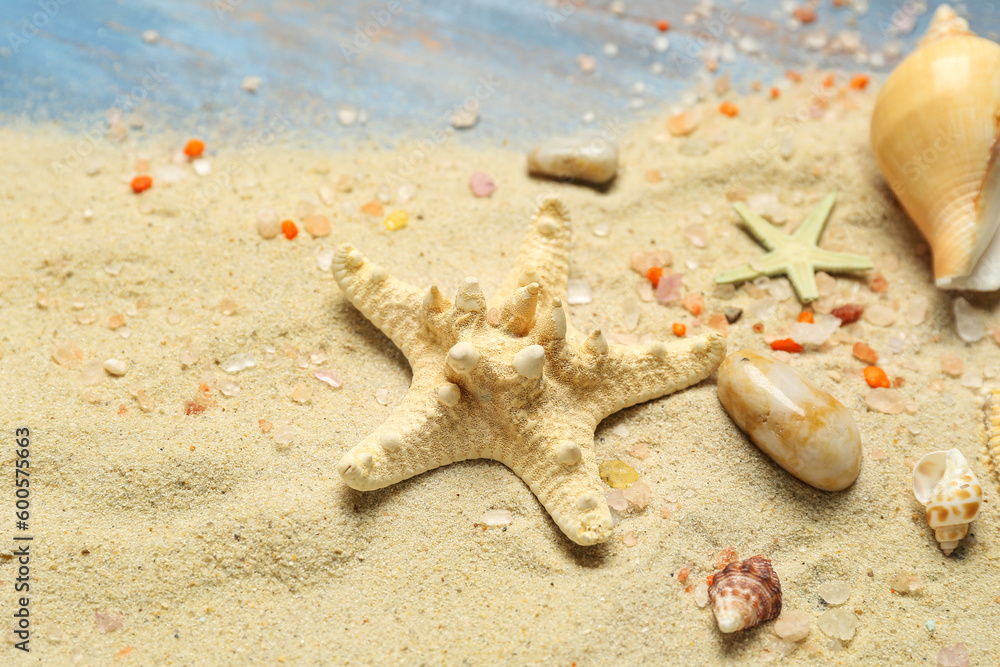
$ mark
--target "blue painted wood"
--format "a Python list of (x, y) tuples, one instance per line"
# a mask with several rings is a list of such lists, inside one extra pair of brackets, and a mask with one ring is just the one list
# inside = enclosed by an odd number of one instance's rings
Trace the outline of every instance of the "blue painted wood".
[[(784, 30), (777, 0), (719, 0), (711, 18), (686, 27), (680, 20), (693, 4), (685, 0), (626, 0), (625, 16), (614, 16), (603, 1), (590, 5), (522, 0), (423, 0), (328, 2), (297, 0), (136, 0), (109, 2), (94, 0), (0, 1), (0, 112), (9, 118), (58, 119), (87, 128), (111, 106), (140, 108), (150, 128), (172, 128), (231, 139), (264, 127), (279, 113), (301, 131), (296, 135), (307, 141), (422, 139), (432, 140), (446, 125), (451, 111), (479, 94), (482, 121), (466, 136), (491, 143), (507, 140), (522, 147), (541, 136), (575, 130), (586, 112), (594, 113), (596, 125), (635, 117), (628, 100), (642, 96), (649, 109), (678, 99), (700, 67), (698, 52), (727, 28), (758, 37), (766, 49), (761, 56), (740, 55), (735, 63), (722, 65), (739, 85), (776, 78), (788, 67), (802, 68), (812, 62), (853, 72), (860, 68), (845, 56), (820, 56), (799, 46), (804, 31), (858, 29), (867, 45), (882, 45), (894, 12), (906, 11), (910, 3), (872, 0), (870, 12), (850, 27), (851, 11), (822, 5), (817, 23), (795, 33)], [(993, 0), (966, 1), (975, 30), (994, 39), (1000, 31), (1000, 13)], [(368, 112), (369, 122), (346, 128), (336, 123), (335, 110), (344, 103)], [(670, 49), (664, 54), (652, 50), (656, 19), (671, 20)], [(240, 91), (240, 81), (247, 75), (260, 76), (264, 81), (256, 95)], [(582, 53), (597, 58), (597, 71), (583, 75), (574, 60)], [(928, 24), (929, 12), (903, 42), (909, 49)], [(157, 44), (143, 43), (141, 32), (153, 28), (162, 36)], [(601, 51), (608, 42), (617, 45), (619, 54), (611, 58)], [(656, 61), (664, 66), (661, 74), (650, 70)], [(778, 30), (765, 29), (776, 18)]]

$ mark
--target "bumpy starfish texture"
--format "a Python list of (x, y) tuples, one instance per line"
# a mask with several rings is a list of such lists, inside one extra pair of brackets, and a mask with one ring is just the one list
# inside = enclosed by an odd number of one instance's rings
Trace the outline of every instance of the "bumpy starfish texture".
[(752, 211), (744, 203), (737, 203), (733, 206), (757, 241), (771, 252), (743, 266), (724, 273), (715, 278), (715, 283), (730, 283), (746, 281), (762, 276), (786, 274), (801, 300), (807, 302), (817, 299), (819, 295), (814, 274), (816, 270), (836, 272), (869, 270), (873, 268), (873, 262), (866, 257), (823, 250), (816, 245), (836, 199), (836, 192), (832, 192), (824, 198), (795, 232), (790, 236), (779, 231), (763, 218)]
[(566, 210), (556, 198), (543, 203), (521, 248), (520, 255), (501, 293), (509, 296), (490, 307), (475, 278), (465, 278), (452, 305), (435, 285), (423, 292), (399, 280), (348, 244), (338, 248), (333, 264), (335, 278), (349, 300), (403, 351), (414, 373), (409, 391), (391, 417), (374, 433), (363, 439), (342, 458), (336, 468), (348, 485), (360, 491), (379, 489), (448, 463), (483, 457), (503, 462), (525, 481), (562, 531), (577, 544), (588, 545), (607, 540), (613, 525), (594, 451), (594, 430), (601, 420), (618, 410), (680, 390), (709, 376), (722, 363), (726, 341), (716, 334), (629, 348), (610, 344), (598, 329), (585, 338), (569, 327), (562, 304), (567, 289), (570, 224)]

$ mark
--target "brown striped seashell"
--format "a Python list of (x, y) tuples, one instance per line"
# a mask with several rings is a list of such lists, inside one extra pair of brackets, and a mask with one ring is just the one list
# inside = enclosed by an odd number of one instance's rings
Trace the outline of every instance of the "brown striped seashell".
[(731, 563), (715, 574), (708, 594), (720, 632), (730, 633), (750, 628), (779, 616), (782, 606), (782, 598), (780, 581), (769, 560), (760, 554), (743, 561)]
[(1000, 288), (1000, 147), (1000, 45), (971, 33), (967, 22), (945, 4), (937, 8), (929, 29), (916, 50), (892, 72), (878, 95), (871, 120), (871, 141), (877, 162), (891, 189), (931, 246), (936, 284), (941, 288), (987, 291)]
[(922, 457), (913, 469), (913, 489), (915, 497), (926, 509), (926, 518), (929, 526), (934, 529), (936, 538), (944, 554), (949, 556), (968, 531), (969, 525), (977, 516), (983, 500), (983, 489), (959, 449), (932, 452)]

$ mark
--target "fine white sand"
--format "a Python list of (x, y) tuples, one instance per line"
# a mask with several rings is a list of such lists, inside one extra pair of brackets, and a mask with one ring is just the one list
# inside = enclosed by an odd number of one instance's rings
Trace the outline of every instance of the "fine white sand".
[[(0, 163), (4, 240), (0, 245), (1, 608), (13, 612), (14, 428), (31, 428), (31, 654), (4, 648), (15, 664), (934, 664), (939, 650), (963, 641), (974, 665), (996, 665), (1000, 642), (997, 482), (986, 466), (981, 402), (984, 389), (997, 385), (998, 344), (959, 341), (950, 308), (954, 295), (934, 289), (928, 250), (919, 234), (891, 201), (867, 144), (872, 92), (822, 89), (817, 75), (778, 100), (730, 97), (741, 107), (737, 119), (717, 113), (718, 99), (699, 107), (700, 125), (687, 140), (669, 136), (664, 117), (623, 128), (621, 174), (608, 192), (528, 178), (522, 152), (474, 149), (452, 139), (419, 158), (411, 174), (388, 179), (394, 201), (400, 184), (418, 187), (412, 201), (385, 205), (410, 214), (406, 229), (391, 232), (362, 212), (413, 147), (336, 154), (290, 148), (280, 139), (248, 155), (221, 142), (208, 141), (213, 172), (132, 194), (136, 159), (148, 159), (154, 175), (187, 138), (133, 133), (122, 144), (103, 141), (69, 173), (53, 174), (53, 162), (66, 162), (80, 139), (55, 127), (7, 127), (0, 134), (9, 157)], [(590, 282), (593, 303), (568, 307), (572, 322), (582, 330), (602, 326), (614, 342), (649, 334), (668, 339), (683, 321), (691, 335), (708, 329), (681, 307), (641, 302), (638, 327), (628, 332), (625, 313), (638, 300), (628, 255), (636, 249), (670, 249), (686, 291), (705, 294), (704, 320), (730, 306), (743, 308), (743, 318), (729, 328), (730, 349), (762, 349), (790, 327), (802, 308), (794, 297), (778, 301), (765, 288), (713, 289), (712, 277), (764, 252), (739, 225), (729, 197), (775, 193), (787, 212), (786, 230), (799, 222), (830, 189), (840, 192), (822, 247), (868, 255), (889, 284), (884, 294), (870, 290), (873, 273), (836, 277), (836, 292), (816, 305), (817, 313), (848, 302), (898, 310), (896, 324), (879, 328), (863, 320), (788, 362), (854, 411), (863, 436), (864, 465), (852, 488), (836, 494), (817, 491), (786, 474), (740, 434), (717, 400), (714, 378), (683, 392), (631, 408), (603, 421), (595, 435), (598, 460), (622, 459), (653, 489), (645, 511), (622, 516), (613, 538), (597, 548), (568, 542), (526, 486), (499, 462), (471, 461), (438, 469), (389, 488), (365, 494), (346, 488), (333, 468), (344, 451), (382, 422), (406, 393), (410, 371), (400, 351), (351, 306), (316, 260), (317, 252), (348, 240), (404, 279), (453, 292), (465, 275), (477, 275), (489, 295), (507, 273), (529, 218), (534, 200), (557, 191), (571, 210), (575, 232), (570, 275)], [(693, 590), (725, 546), (745, 557), (763, 553), (782, 579), (785, 606), (814, 618), (810, 637), (794, 647), (777, 641), (772, 624), (723, 637)], [(906, 459), (957, 446), (967, 456), (987, 495), (968, 538), (951, 557), (943, 557), (911, 492)], [(874, 347), (910, 410), (895, 416), (871, 412), (864, 403), (869, 389), (851, 352), (855, 339)], [(853, 588), (845, 607), (860, 621), (854, 639), (834, 647), (816, 623), (826, 606), (816, 588), (837, 579)], [(300, 223), (303, 199), (332, 220), (333, 234), (260, 238), (256, 211), (267, 205)], [(125, 377), (81, 385), (81, 367), (55, 363), (52, 347), (69, 340), (81, 350), (84, 362), (113, 358), (129, 363)], [(942, 355), (963, 359), (966, 372), (987, 374), (983, 390), (942, 373)], [(467, 179), (475, 170), (494, 176), (500, 189), (487, 199), (472, 198)], [(1000, 325), (997, 294), (969, 297), (992, 330)], [(231, 355), (248, 351), (258, 365), (232, 376), (219, 367)], [(817, 104), (813, 90), (825, 95), (826, 116), (805, 121), (777, 121)], [(902, 314), (916, 294), (930, 302), (925, 321), (909, 325)], [(352, 191), (325, 205), (316, 193), (350, 175)], [(891, 591), (897, 572), (918, 574), (922, 587), (909, 595)], [(682, 233), (690, 224), (703, 224), (708, 247), (697, 248)], [(483, 528), (487, 510), (513, 513), (510, 526)], [(329, 368), (344, 378), (335, 390), (310, 375)], [(707, 142), (702, 157), (679, 154), (683, 141)], [(780, 136), (794, 133), (794, 155), (779, 156)], [(276, 443), (275, 433), (286, 424), (294, 429), (294, 442)], [(313, 391), (306, 403), (290, 397), (298, 382)], [(189, 400), (210, 404), (201, 414), (184, 414)], [(629, 454), (637, 443), (649, 443), (645, 461)], [(226, 379), (239, 384), (236, 396), (220, 394)], [(139, 389), (154, 405), (146, 411), (134, 395)], [(109, 318), (124, 313), (125, 327), (108, 327)], [(892, 354), (890, 338), (903, 338), (902, 353)], [(379, 389), (388, 389), (388, 406), (375, 400)], [(691, 577), (682, 585), (676, 575), (686, 565)]]

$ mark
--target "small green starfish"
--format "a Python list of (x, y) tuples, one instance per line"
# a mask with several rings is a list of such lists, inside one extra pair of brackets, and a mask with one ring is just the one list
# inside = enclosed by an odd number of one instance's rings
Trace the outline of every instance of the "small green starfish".
[(873, 262), (866, 257), (818, 249), (817, 242), (836, 199), (836, 190), (825, 197), (795, 232), (790, 236), (779, 231), (770, 223), (739, 201), (733, 206), (757, 241), (770, 251), (764, 257), (717, 276), (714, 281), (721, 284), (747, 281), (762, 276), (786, 275), (803, 303), (818, 299), (818, 290), (813, 271), (820, 270), (836, 272), (869, 270), (873, 268)]

